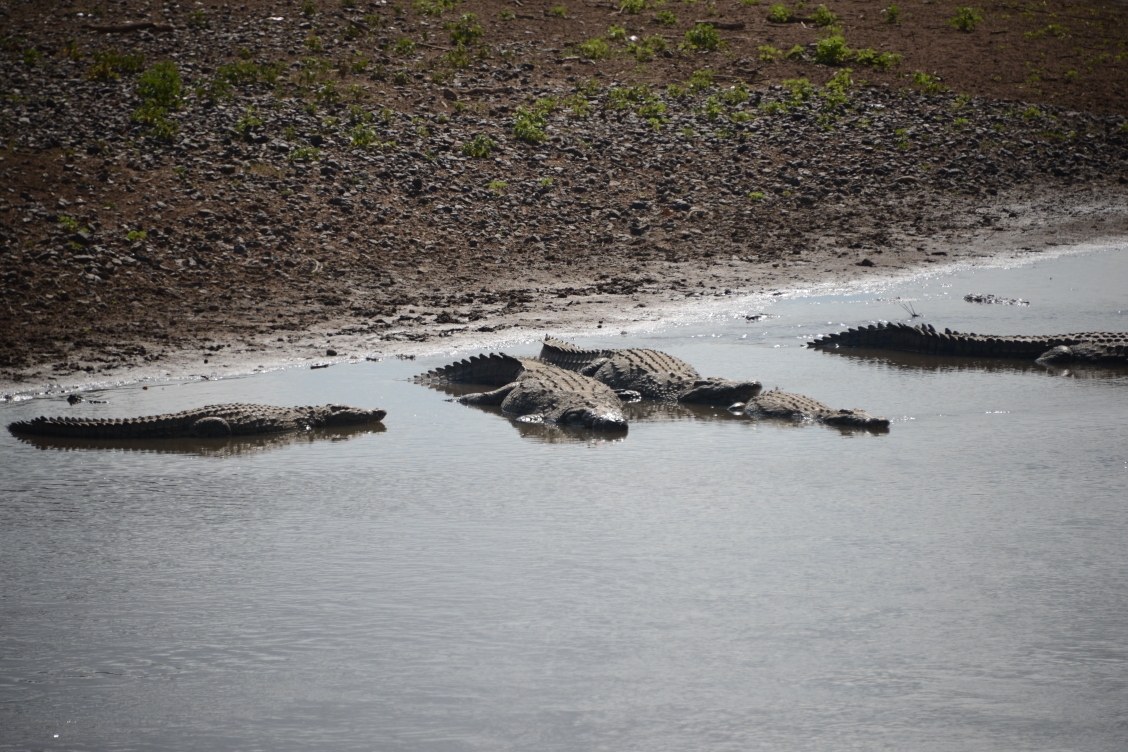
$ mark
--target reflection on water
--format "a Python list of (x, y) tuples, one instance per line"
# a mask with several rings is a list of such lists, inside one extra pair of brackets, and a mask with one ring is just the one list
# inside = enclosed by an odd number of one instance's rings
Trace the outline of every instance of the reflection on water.
[(364, 425), (316, 429), (278, 433), (216, 438), (134, 439), (129, 440), (65, 438), (22, 435), (15, 436), (19, 441), (43, 450), (82, 451), (116, 451), (164, 454), (181, 454), (217, 457), (243, 455), (275, 449), (294, 444), (320, 441), (341, 442), (369, 433), (382, 433), (388, 429), (380, 423), (372, 423)]
[(831, 350), (812, 350), (812, 352), (828, 357), (853, 359), (861, 362), (884, 365), (902, 369), (941, 372), (971, 372), (1000, 373), (1009, 372), (1042, 374), (1052, 376), (1085, 379), (1115, 378), (1128, 376), (1128, 368), (1116, 365), (1094, 364), (1073, 364), (1065, 365), (1043, 364), (1024, 359), (974, 358), (957, 356), (933, 355), (865, 348), (840, 348)]

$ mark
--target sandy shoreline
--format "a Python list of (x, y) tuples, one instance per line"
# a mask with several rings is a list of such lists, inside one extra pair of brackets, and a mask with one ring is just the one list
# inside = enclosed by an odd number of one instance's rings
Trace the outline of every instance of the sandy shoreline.
[[(795, 264), (787, 284), (770, 284), (779, 278), (777, 269), (734, 261), (717, 263), (696, 269), (678, 268), (679, 273), (696, 273), (697, 282), (711, 282), (688, 294), (644, 286), (630, 295), (596, 295), (559, 304), (551, 297), (537, 298), (518, 313), (489, 316), (472, 327), (456, 323), (423, 323), (384, 331), (378, 335), (349, 332), (350, 319), (331, 320), (307, 329), (257, 337), (221, 336), (211, 348), (187, 347), (164, 351), (159, 362), (90, 374), (82, 372), (56, 378), (30, 366), (19, 380), (0, 380), (0, 399), (12, 401), (77, 392), (97, 391), (133, 383), (154, 383), (222, 379), (281, 369), (324, 367), (361, 360), (400, 357), (412, 358), (442, 353), (462, 355), (535, 341), (548, 332), (567, 338), (610, 332), (629, 334), (714, 316), (742, 316), (766, 309), (776, 299), (798, 296), (862, 293), (928, 275), (941, 275), (961, 268), (1015, 266), (1061, 255), (1099, 251), (1128, 245), (1128, 203), (1114, 191), (1098, 193), (1081, 189), (1070, 194), (998, 196), (990, 207), (1019, 214), (1011, 223), (946, 239), (929, 238), (928, 252), (911, 262), (831, 267), (834, 259), (827, 254)], [(767, 286), (747, 282), (749, 272), (758, 273)]]

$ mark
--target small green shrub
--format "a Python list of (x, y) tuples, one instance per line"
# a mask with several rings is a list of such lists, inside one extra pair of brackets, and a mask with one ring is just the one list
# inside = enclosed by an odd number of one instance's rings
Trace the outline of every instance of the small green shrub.
[(531, 144), (536, 144), (544, 141), (546, 137), (544, 129), (547, 123), (547, 114), (550, 108), (542, 107), (539, 102), (531, 107), (519, 106), (516, 111), (513, 124), (514, 135), (519, 140)]
[(371, 128), (362, 124), (358, 124), (348, 132), (350, 139), (350, 143), (353, 148), (368, 148), (376, 144), (378, 140), (376, 132)]
[(708, 69), (701, 69), (694, 72), (687, 83), (687, 87), (690, 93), (696, 93), (711, 88), (713, 84), (714, 72)]
[(797, 59), (802, 59), (805, 54), (805, 49), (803, 46), (796, 44), (785, 53), (785, 58), (790, 60)]
[(62, 225), (65, 230), (72, 233), (77, 231), (79, 227), (79, 223), (74, 218), (67, 216), (60, 216), (58, 220), (60, 225)]
[(515, 13), (511, 9), (505, 8), (498, 12), (497, 16), (499, 20), (506, 21), (512, 20), (516, 18)]
[(632, 42), (628, 44), (627, 52), (632, 55), (640, 62), (648, 62), (657, 54), (661, 53), (667, 49), (667, 43), (664, 37), (657, 35), (653, 35), (636, 43)]
[(885, 71), (901, 63), (901, 55), (894, 53), (877, 53), (873, 48), (863, 48), (856, 51), (854, 55), (854, 61), (861, 65), (869, 66), (881, 71)]
[(126, 235), (126, 239), (130, 242), (136, 242), (145, 240), (147, 236), (146, 232), (142, 230), (135, 230), (129, 231)]
[(546, 14), (550, 17), (561, 18), (567, 18), (567, 10), (565, 6), (554, 6), (548, 10)]
[(407, 85), (410, 81), (410, 75), (408, 71), (404, 70), (398, 70), (393, 73), (392, 78), (394, 84), (401, 86)]
[(928, 95), (935, 95), (947, 91), (947, 87), (941, 85), (939, 77), (919, 71), (913, 73), (913, 83), (920, 88), (921, 92)]
[(440, 17), (446, 12), (454, 9), (455, 5), (461, 0), (417, 0), (412, 6), (416, 13), (420, 15), (432, 17)]
[(627, 32), (625, 28), (621, 26), (612, 24), (614, 25), (609, 26), (607, 33), (608, 38), (614, 41), (624, 41), (627, 37)]
[(576, 45), (575, 48), (579, 55), (587, 59), (598, 60), (609, 57), (611, 53), (610, 46), (601, 38), (598, 37), (586, 40)]
[(507, 181), (495, 180), (487, 183), (487, 188), (498, 195), (502, 195), (505, 191), (508, 185)]
[(416, 43), (408, 37), (401, 37), (394, 42), (393, 50), (397, 55), (406, 56), (413, 54), (416, 48)]
[(831, 11), (825, 5), (821, 5), (811, 14), (811, 18), (817, 26), (824, 27), (831, 26), (838, 23), (838, 16)]
[(463, 156), (474, 158), (488, 158), (496, 146), (495, 142), (483, 133), (476, 136), (471, 140), (464, 143), (462, 147), (462, 152)]
[(209, 27), (209, 20), (205, 12), (201, 9), (196, 9), (189, 14), (187, 24), (190, 28), (199, 29), (203, 29)]
[(660, 10), (655, 15), (654, 19), (656, 23), (668, 26), (676, 26), (678, 23), (677, 15), (672, 12), (667, 10)]
[(768, 21), (775, 23), (787, 23), (793, 20), (794, 16), (791, 10), (781, 3), (771, 5), (767, 17)]
[(292, 162), (299, 162), (316, 161), (320, 155), (320, 149), (312, 146), (304, 146), (293, 149), (290, 153), (288, 159)]
[(710, 24), (698, 23), (686, 32), (680, 48), (696, 51), (715, 51), (721, 49), (723, 43), (716, 28)]
[(737, 81), (733, 86), (720, 92), (719, 96), (723, 102), (731, 107), (735, 107), (748, 101), (750, 95), (747, 86), (741, 81)]
[(882, 10), (883, 20), (884, 22), (890, 24), (896, 24), (900, 23), (900, 11), (897, 5), (891, 5)]
[(758, 57), (761, 62), (775, 62), (783, 57), (783, 51), (770, 45), (762, 45), (758, 47)]
[(763, 200), (765, 196), (764, 192), (760, 191), (753, 191), (748, 193), (748, 198), (754, 201), (759, 201)]
[(246, 138), (254, 128), (260, 127), (264, 124), (261, 118), (258, 117), (255, 107), (248, 107), (243, 115), (237, 122), (235, 128), (236, 133), (241, 137)]
[(182, 89), (181, 79), (176, 63), (169, 61), (154, 64), (139, 77), (137, 88), (137, 94), (147, 103), (170, 109), (176, 109), (180, 100)]
[(311, 52), (316, 54), (322, 52), (324, 48), (322, 43), (318, 36), (314, 35), (309, 35), (304, 41), (305, 47)]
[(88, 78), (92, 80), (110, 81), (119, 79), (121, 73), (132, 73), (141, 70), (144, 64), (144, 55), (140, 53), (129, 53), (123, 54), (114, 49), (102, 51), (98, 51), (93, 54), (94, 63), (88, 74)]
[(642, 12), (646, 6), (645, 0), (623, 0), (620, 6), (620, 12), (630, 14), (638, 14)]
[(451, 42), (457, 45), (471, 46), (484, 34), (483, 29), (479, 23), (475, 13), (463, 13), (458, 20), (445, 23), (443, 28), (449, 31)]
[(312, 0), (303, 0), (300, 7), (301, 14), (307, 17), (312, 17), (317, 11), (317, 4)]
[(969, 33), (975, 30), (978, 23), (982, 22), (985, 19), (972, 7), (965, 6), (956, 8), (956, 15), (948, 21), (949, 25), (958, 30)]
[(852, 53), (843, 37), (839, 35), (832, 35), (817, 42), (814, 58), (816, 63), (835, 66), (841, 65), (849, 59)]

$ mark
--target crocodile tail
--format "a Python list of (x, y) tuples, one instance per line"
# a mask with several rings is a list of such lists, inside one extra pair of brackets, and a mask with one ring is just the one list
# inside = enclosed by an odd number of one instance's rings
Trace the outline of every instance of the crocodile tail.
[(541, 360), (566, 370), (579, 371), (599, 359), (606, 356), (606, 351), (580, 348), (570, 343), (550, 337), (546, 335), (539, 356)]
[(525, 368), (520, 359), (501, 353), (493, 353), (488, 355), (476, 356), (415, 376), (412, 380), (418, 383), (466, 383), (502, 386), (513, 382)]

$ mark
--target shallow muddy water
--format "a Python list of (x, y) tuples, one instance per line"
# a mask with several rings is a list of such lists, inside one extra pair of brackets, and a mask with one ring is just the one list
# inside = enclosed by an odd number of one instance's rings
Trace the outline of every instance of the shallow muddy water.
[[(0, 409), (3, 423), (40, 414), (131, 416), (228, 401), (298, 404), (341, 402), (389, 410), (383, 429), (262, 440), (107, 447), (0, 439), (0, 747), (24, 749), (771, 750), (1120, 750), (1128, 730), (1128, 372), (905, 356), (840, 355), (801, 348), (808, 336), (876, 320), (906, 320), (899, 297), (937, 328), (1004, 334), (1128, 329), (1128, 250), (1044, 260), (1022, 268), (963, 271), (845, 297), (797, 297), (765, 303), (761, 320), (722, 315), (641, 335), (582, 340), (589, 345), (655, 347), (678, 355), (706, 374), (748, 379), (894, 419), (888, 434), (740, 420), (720, 410), (634, 409), (630, 432), (610, 439), (525, 424), (448, 401), (446, 394), (404, 380), (452, 356), (276, 372), (225, 381), (122, 387), (72, 408), (61, 398), (27, 400)], [(961, 300), (967, 292), (1028, 299), (1031, 306), (974, 305)], [(536, 353), (529, 343), (505, 348), (516, 355)]]

